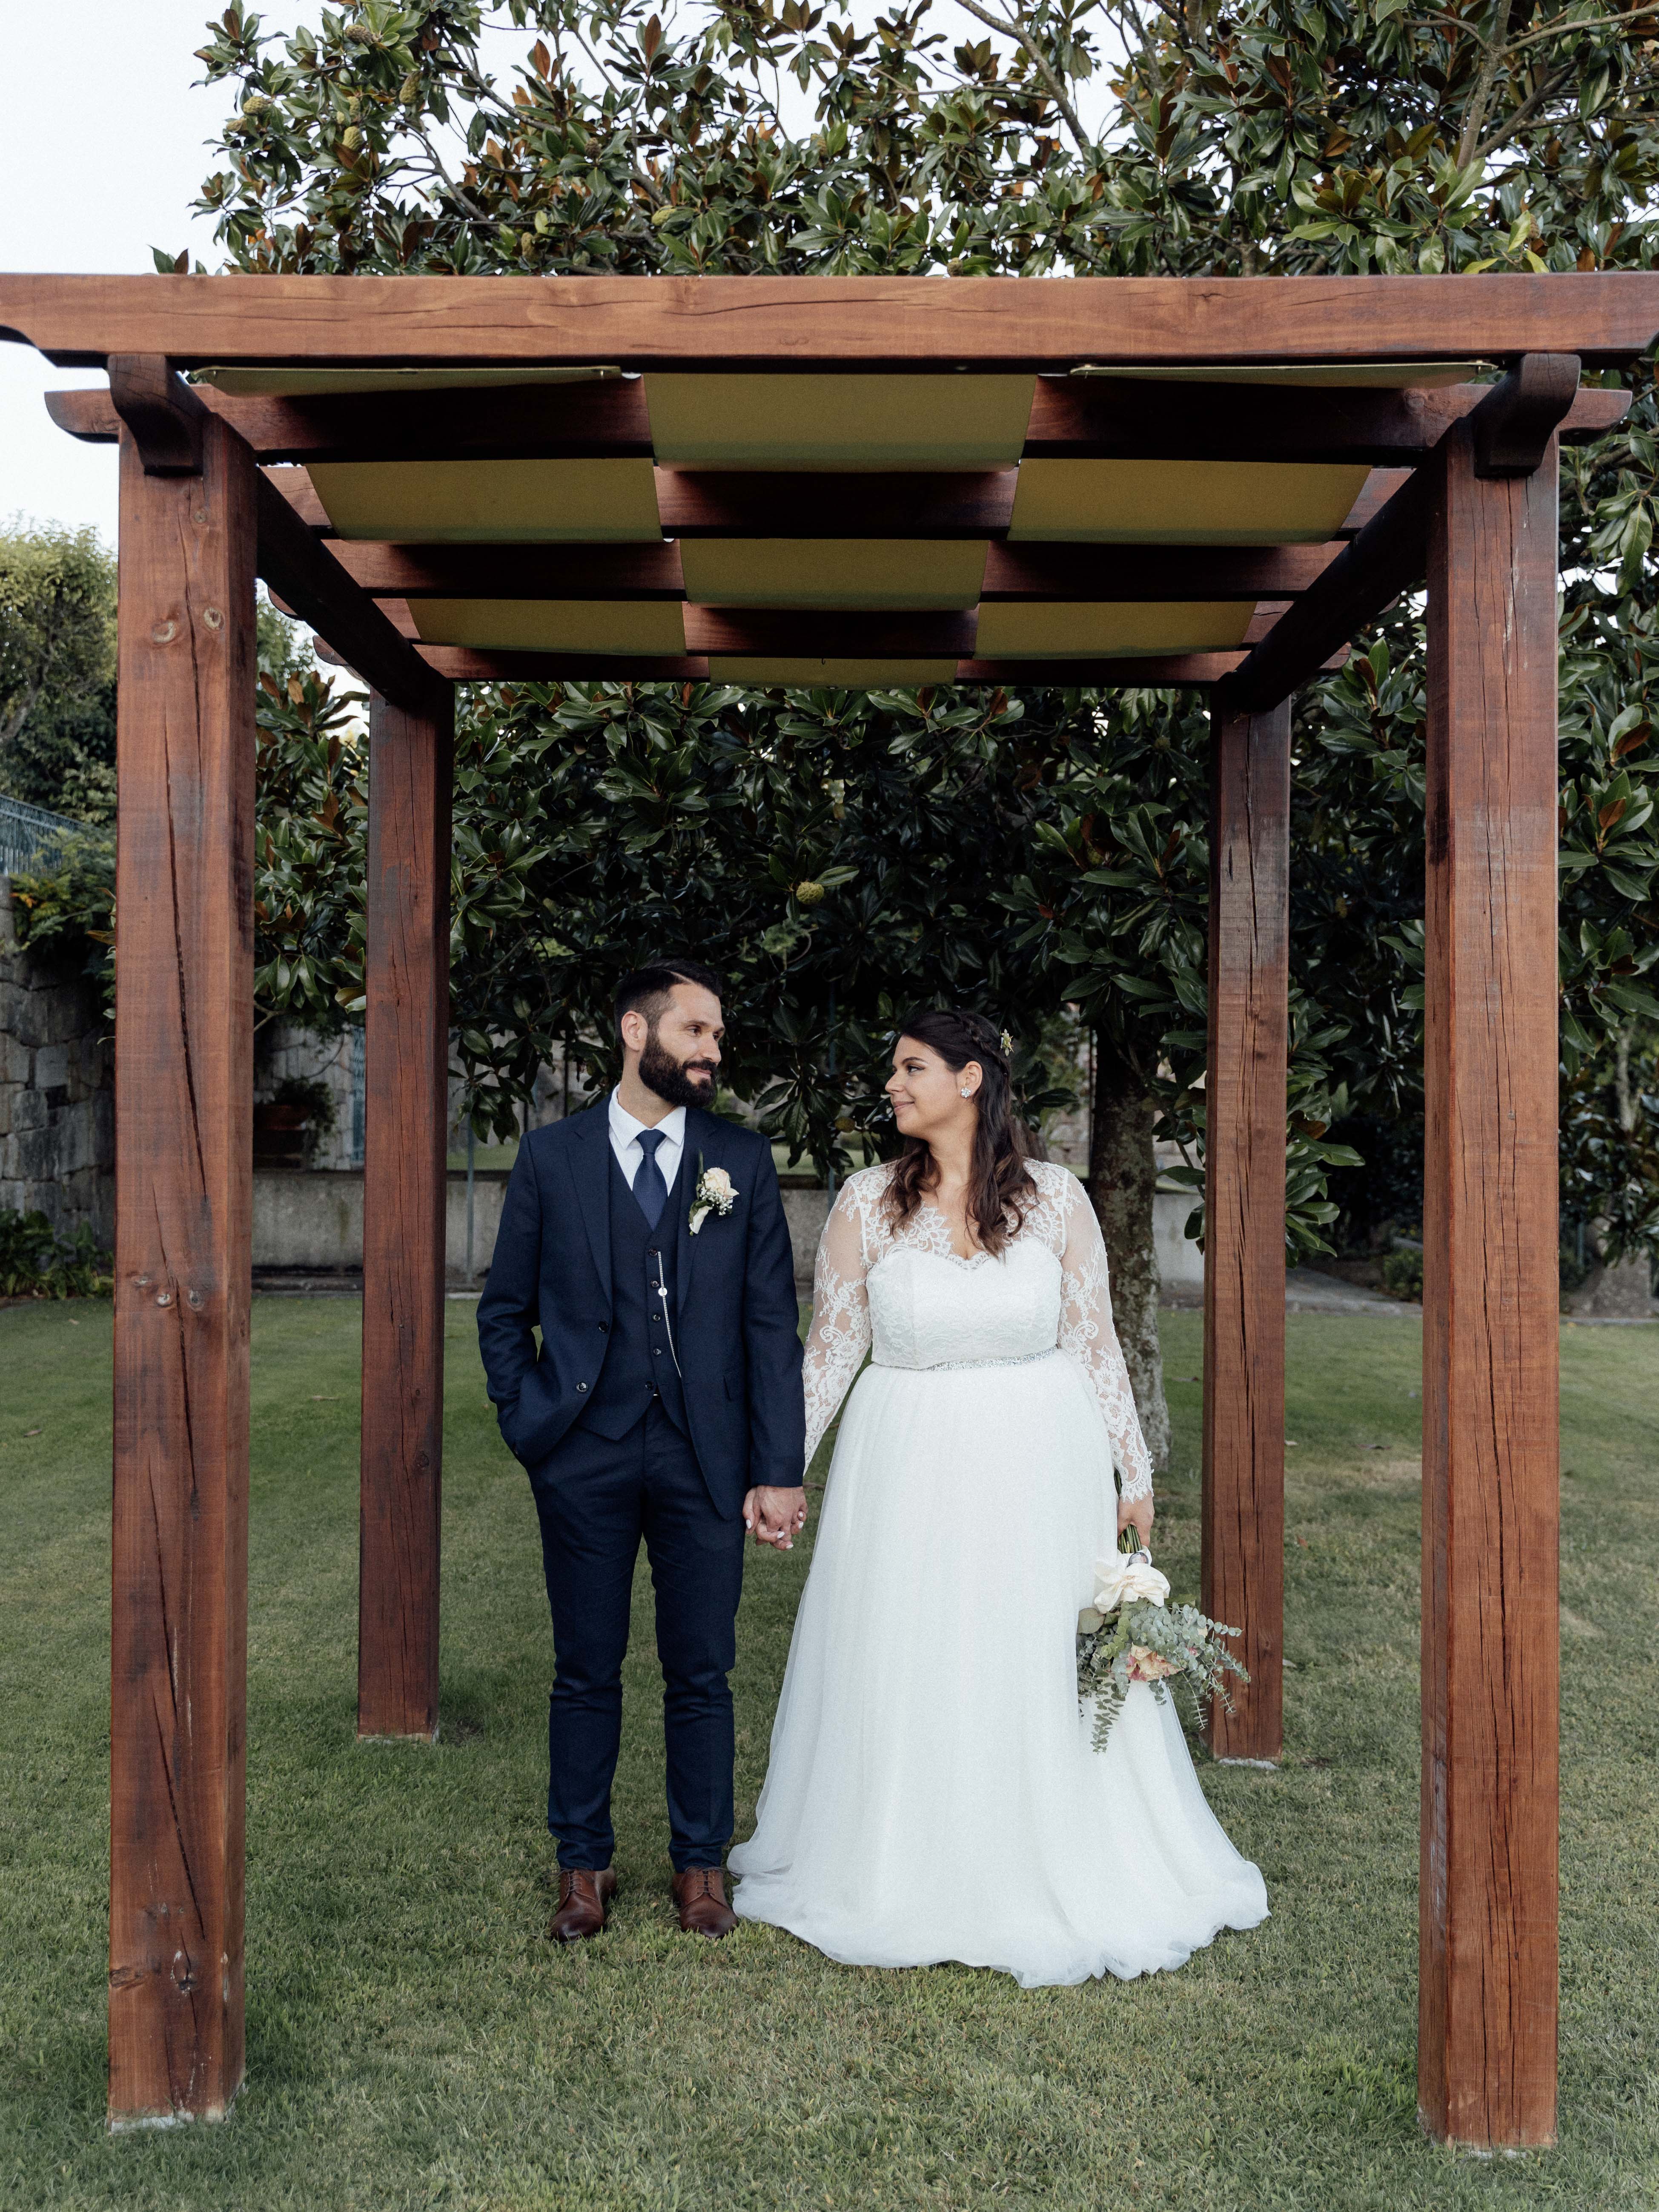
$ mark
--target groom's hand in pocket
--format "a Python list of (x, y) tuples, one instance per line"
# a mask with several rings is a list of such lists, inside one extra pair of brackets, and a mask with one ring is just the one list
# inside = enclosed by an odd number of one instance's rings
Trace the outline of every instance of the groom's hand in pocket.
[(744, 1496), (744, 1519), (757, 1544), (769, 1544), (782, 1549), (792, 1548), (793, 1538), (805, 1526), (807, 1516), (805, 1487), (787, 1488), (763, 1486), (753, 1488)]

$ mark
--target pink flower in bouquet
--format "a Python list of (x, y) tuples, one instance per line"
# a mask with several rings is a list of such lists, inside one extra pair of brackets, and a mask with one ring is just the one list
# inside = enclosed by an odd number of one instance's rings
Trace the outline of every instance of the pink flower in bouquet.
[(1145, 1646), (1133, 1645), (1128, 1647), (1129, 1675), (1131, 1681), (1152, 1682), (1167, 1678), (1178, 1671), (1176, 1662)]

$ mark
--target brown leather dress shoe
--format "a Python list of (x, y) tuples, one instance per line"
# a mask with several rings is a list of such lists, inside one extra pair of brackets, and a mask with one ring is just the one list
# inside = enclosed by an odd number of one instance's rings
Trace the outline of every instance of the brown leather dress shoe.
[(714, 1939), (723, 1938), (737, 1926), (737, 1917), (725, 1897), (723, 1870), (719, 1868), (698, 1868), (674, 1875), (672, 1891), (678, 1907), (681, 1930)]
[(577, 1942), (599, 1935), (606, 1925), (610, 1904), (617, 1887), (616, 1875), (611, 1869), (561, 1869), (559, 1874), (558, 1904), (549, 1929), (549, 1938), (562, 1944)]

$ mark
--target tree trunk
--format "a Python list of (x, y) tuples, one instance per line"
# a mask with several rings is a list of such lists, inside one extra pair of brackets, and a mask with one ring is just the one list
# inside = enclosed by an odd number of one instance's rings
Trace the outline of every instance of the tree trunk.
[(1108, 1251), (1114, 1318), (1146, 1443), (1156, 1468), (1168, 1468), (1171, 1428), (1164, 1394), (1158, 1323), (1159, 1279), (1154, 1240), (1154, 1201), (1157, 1177), (1152, 1137), (1155, 1106), (1134, 1072), (1103, 1034), (1096, 1039), (1096, 1070), (1088, 1188)]

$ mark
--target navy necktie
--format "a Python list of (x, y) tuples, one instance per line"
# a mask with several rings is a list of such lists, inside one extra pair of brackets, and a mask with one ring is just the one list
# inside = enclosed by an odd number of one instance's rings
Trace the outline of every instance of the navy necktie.
[(633, 1182), (633, 1192), (651, 1228), (654, 1230), (667, 1202), (667, 1187), (656, 1156), (658, 1148), (665, 1140), (664, 1131), (642, 1131), (636, 1139), (645, 1157)]

